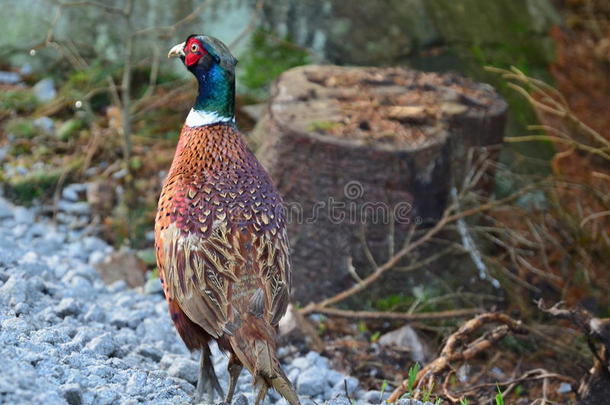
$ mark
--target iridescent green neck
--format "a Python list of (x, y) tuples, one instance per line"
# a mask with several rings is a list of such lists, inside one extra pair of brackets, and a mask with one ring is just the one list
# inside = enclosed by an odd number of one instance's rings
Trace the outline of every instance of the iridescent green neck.
[(196, 74), (199, 84), (199, 92), (194, 106), (194, 110), (217, 115), (224, 118), (233, 118), (235, 106), (235, 81), (233, 75), (226, 72), (223, 68), (218, 65), (214, 65), (207, 71), (197, 69)]

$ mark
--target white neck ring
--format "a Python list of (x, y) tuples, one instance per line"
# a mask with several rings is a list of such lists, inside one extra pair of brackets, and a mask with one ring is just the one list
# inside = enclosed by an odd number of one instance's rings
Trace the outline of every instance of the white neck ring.
[(222, 116), (215, 112), (211, 112), (196, 110), (192, 108), (189, 113), (185, 121), (185, 125), (191, 127), (196, 127), (214, 124), (218, 123), (235, 122), (235, 118)]

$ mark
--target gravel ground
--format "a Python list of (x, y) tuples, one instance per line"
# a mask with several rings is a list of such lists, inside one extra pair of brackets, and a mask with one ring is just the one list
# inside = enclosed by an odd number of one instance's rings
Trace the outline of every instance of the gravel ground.
[[(188, 352), (176, 334), (169, 319), (165, 302), (159, 293), (144, 294), (128, 288), (122, 280), (106, 287), (92, 265), (113, 250), (104, 241), (71, 228), (70, 214), (64, 214), (62, 223), (55, 225), (38, 216), (35, 208), (15, 207), (0, 197), (0, 404), (7, 404), (180, 404), (189, 403), (196, 382), (198, 367), (197, 357)], [(291, 356), (286, 348), (280, 348), (286, 373), (296, 386), (303, 404), (322, 404), (349, 405), (350, 401), (345, 397), (345, 387), (358, 404), (381, 402), (380, 393), (376, 391), (362, 392), (357, 380), (332, 369), (327, 359), (314, 352), (299, 357)], [(240, 378), (234, 404), (246, 405), (254, 400), (249, 374), (245, 370)], [(213, 352), (216, 371), (225, 391), (228, 379), (226, 369), (227, 357), (214, 348)], [(287, 404), (273, 391), (265, 403)], [(418, 401), (401, 400), (402, 405), (422, 403)]]

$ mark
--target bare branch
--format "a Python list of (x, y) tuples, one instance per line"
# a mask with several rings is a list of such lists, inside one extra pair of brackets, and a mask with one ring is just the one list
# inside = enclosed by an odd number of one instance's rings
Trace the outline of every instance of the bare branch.
[[(454, 333), (448, 338), (438, 358), (427, 364), (424, 368), (419, 371), (415, 380), (415, 386), (418, 386), (428, 379), (445, 371), (450, 367), (451, 362), (468, 360), (489, 348), (504, 337), (510, 332), (517, 333), (526, 333), (525, 329), (523, 329), (520, 321), (517, 321), (502, 313), (483, 313), (466, 322)], [(500, 323), (503, 324), (486, 333), (472, 342), (468, 343), (468, 339), (475, 332), (483, 326), (490, 323)], [(409, 386), (409, 381), (405, 380), (394, 391), (388, 399), (387, 402), (394, 402), (400, 398), (407, 390)]]
[(333, 308), (319, 308), (312, 312), (322, 314), (329, 316), (354, 319), (378, 319), (393, 320), (414, 321), (429, 320), (450, 319), (470, 316), (478, 314), (483, 311), (477, 308), (453, 310), (434, 312), (411, 313), (395, 312), (356, 311)]

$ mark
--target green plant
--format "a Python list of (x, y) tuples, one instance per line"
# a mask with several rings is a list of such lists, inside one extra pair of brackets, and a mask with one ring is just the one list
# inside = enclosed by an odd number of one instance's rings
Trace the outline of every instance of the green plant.
[(497, 386), (497, 390), (498, 392), (495, 397), (495, 401), (496, 405), (504, 405), (504, 399), (501, 391), (499, 387), (500, 386)]
[(265, 91), (268, 85), (284, 71), (296, 66), (303, 65), (308, 63), (308, 53), (291, 42), (289, 37), (281, 39), (275, 38), (271, 35), (263, 30), (258, 30), (253, 34), (248, 52), (241, 57), (242, 73), (240, 77), (240, 82), (248, 88), (256, 93), (261, 93)]
[(36, 98), (31, 90), (15, 90), (13, 91), (4, 91), (0, 93), (0, 110), (5, 110), (14, 111), (18, 113), (23, 113), (32, 112), (37, 107), (38, 103)]
[(385, 392), (388, 387), (388, 385), (387, 380), (383, 380), (380, 390), (380, 401), (383, 401), (383, 397)]
[(468, 399), (466, 398), (461, 398), (459, 404), (462, 405), (468, 405)]
[(432, 384), (428, 386), (426, 390), (423, 394), (422, 399), (423, 402), (429, 402), (433, 391), (434, 389), (434, 385), (432, 382)]
[(329, 121), (314, 121), (309, 124), (309, 130), (313, 132), (322, 132), (322, 133), (331, 131), (333, 129), (339, 125), (341, 125), (337, 122)]
[(23, 138), (30, 139), (34, 137), (37, 133), (36, 129), (32, 122), (26, 119), (20, 118), (15, 118), (8, 121), (5, 127), (6, 132), (13, 135), (18, 138)]
[(389, 311), (396, 310), (397, 306), (407, 307), (412, 304), (414, 300), (413, 296), (409, 295), (401, 294), (391, 294), (387, 296), (378, 299), (373, 302), (373, 307), (381, 311)]
[(408, 369), (408, 391), (411, 392), (414, 388), (416, 379), (421, 367), (419, 364), (420, 363), (416, 363)]
[(46, 194), (50, 193), (56, 185), (61, 175), (61, 171), (57, 170), (50, 171), (38, 171), (30, 173), (26, 177), (10, 178), (6, 184), (6, 193), (17, 201), (17, 202), (26, 204), (31, 203), (34, 199), (39, 198)]
[(379, 338), (381, 334), (381, 332), (380, 331), (376, 331), (371, 335), (370, 340), (371, 342), (375, 342), (380, 339)]

